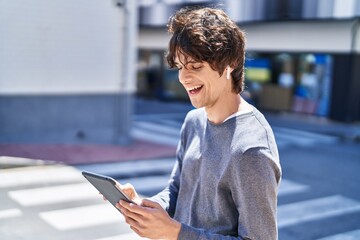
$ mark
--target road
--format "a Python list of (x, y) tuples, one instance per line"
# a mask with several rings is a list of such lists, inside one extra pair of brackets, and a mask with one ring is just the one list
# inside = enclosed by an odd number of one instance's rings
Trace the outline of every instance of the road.
[[(50, 165), (0, 170), (0, 240), (30, 239), (44, 240), (71, 239), (113, 240), (118, 239), (141, 239), (131, 232), (124, 222), (122, 217), (111, 205), (100, 198), (97, 191), (81, 177), (81, 170), (89, 170), (112, 176), (123, 183), (131, 182), (143, 196), (150, 196), (161, 190), (165, 186), (174, 162), (173, 158), (166, 159), (142, 160), (129, 162), (72, 166)], [(358, 143), (344, 141), (337, 137), (274, 126), (274, 130), (279, 149), (283, 171), (283, 177), (279, 193), (278, 215), (279, 239), (284, 240), (320, 239), (325, 240), (350, 239), (360, 239), (360, 173), (360, 149)], [(137, 138), (170, 145), (176, 145), (184, 114), (175, 112), (167, 114), (166, 113), (135, 115), (132, 135)]]

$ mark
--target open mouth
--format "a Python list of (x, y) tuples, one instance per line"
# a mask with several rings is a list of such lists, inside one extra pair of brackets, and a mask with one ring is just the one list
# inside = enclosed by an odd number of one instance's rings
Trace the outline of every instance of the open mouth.
[(202, 89), (203, 85), (199, 85), (192, 87), (188, 89), (189, 94), (193, 94), (191, 95), (196, 94)]

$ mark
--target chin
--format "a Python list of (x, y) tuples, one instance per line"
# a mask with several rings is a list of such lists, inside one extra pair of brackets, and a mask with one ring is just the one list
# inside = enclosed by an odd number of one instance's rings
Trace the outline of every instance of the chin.
[(193, 101), (190, 99), (191, 103), (192, 104), (194, 108), (202, 108), (203, 106), (204, 105), (197, 102)]

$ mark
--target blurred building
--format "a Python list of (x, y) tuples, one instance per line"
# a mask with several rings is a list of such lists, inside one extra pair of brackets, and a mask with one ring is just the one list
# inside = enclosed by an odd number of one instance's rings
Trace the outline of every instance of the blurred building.
[(138, 94), (159, 99), (187, 99), (187, 95), (178, 82), (177, 71), (167, 69), (166, 64), (163, 57), (170, 37), (166, 32), (166, 24), (170, 15), (177, 9), (184, 6), (195, 5), (215, 6), (224, 9), (239, 25), (247, 34), (246, 89), (244, 96), (261, 109), (309, 114), (346, 122), (360, 121), (360, 111), (360, 0), (226, 0), (222, 1), (166, 0), (141, 0), (140, 5), (139, 65), (138, 80)]
[[(170, 36), (165, 30), (169, 16), (178, 8), (191, 5), (208, 5), (222, 8), (245, 30), (247, 37), (246, 86), (245, 96), (261, 109), (309, 114), (347, 122), (360, 121), (360, 22), (360, 0), (231, 0), (215, 1), (193, 0), (75, 0), (71, 1), (55, 0), (2, 0), (0, 4), (0, 142), (38, 142), (81, 143), (85, 142), (104, 143), (126, 143), (130, 141), (129, 130), (131, 126), (132, 100), (133, 94), (164, 100), (189, 99), (178, 81), (177, 71), (168, 69), (163, 59)], [(138, 47), (138, 56), (132, 52)], [(135, 81), (136, 65), (138, 69)]]
[[(134, 1), (125, 2), (108, 0), (76, 0), (72, 1), (54, 0), (31, 0), (27, 1), (15, 0), (0, 1), (0, 142), (37, 142), (80, 143), (84, 142), (103, 143), (128, 143), (131, 108), (131, 98), (135, 91), (135, 79), (136, 71), (134, 67), (134, 77), (131, 76), (131, 67), (136, 65), (136, 38), (130, 41), (129, 37), (137, 36), (137, 11), (131, 16), (127, 16)], [(130, 45), (135, 41), (134, 46)]]

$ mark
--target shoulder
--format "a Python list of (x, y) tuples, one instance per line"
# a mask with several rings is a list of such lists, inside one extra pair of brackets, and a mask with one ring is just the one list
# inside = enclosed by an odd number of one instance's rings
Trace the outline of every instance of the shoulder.
[(279, 183), (281, 176), (281, 168), (279, 160), (277, 155), (267, 148), (258, 147), (252, 148), (247, 150), (242, 156), (239, 163), (241, 164), (241, 171), (247, 174), (254, 175), (266, 176), (271, 177), (275, 177), (276, 182)]
[(232, 155), (234, 156), (235, 164), (241, 164), (243, 169), (247, 169), (243, 166), (249, 164), (249, 167), (256, 167), (257, 164), (265, 165), (269, 164), (276, 169), (281, 169), (280, 166), (279, 155), (274, 135), (272, 130), (264, 115), (254, 108), (253, 112), (236, 119), (236, 129), (234, 132), (234, 137), (231, 144)]
[(273, 132), (271, 127), (262, 113), (255, 108), (254, 108), (251, 114), (244, 115), (242, 118), (237, 118), (237, 135), (238, 133), (237, 139), (243, 139), (243, 141), (238, 141), (235, 143), (240, 145), (243, 153), (249, 149), (256, 148), (267, 148), (276, 153), (277, 149)]
[(197, 108), (199, 109), (194, 109), (189, 111), (186, 116), (185, 121), (189, 121), (199, 119), (204, 117), (205, 115), (205, 109), (203, 108)]
[(205, 110), (204, 108), (200, 108), (198, 109), (194, 109), (188, 112), (185, 118), (183, 127), (187, 127), (195, 125), (202, 125), (204, 124), (206, 120), (206, 115)]
[(182, 125), (180, 133), (181, 139), (183, 146), (187, 141), (187, 139), (191, 139), (195, 134), (199, 134), (204, 127), (206, 123), (206, 119), (205, 110), (202, 108), (198, 109), (194, 109), (188, 112), (186, 116)]

